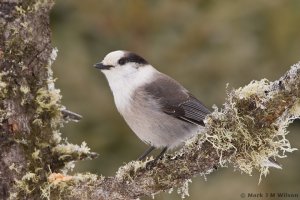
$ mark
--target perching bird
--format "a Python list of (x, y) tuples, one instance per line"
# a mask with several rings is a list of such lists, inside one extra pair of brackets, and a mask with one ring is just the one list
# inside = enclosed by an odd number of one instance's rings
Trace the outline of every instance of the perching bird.
[(139, 159), (144, 159), (150, 152), (156, 148), (163, 148), (162, 152), (157, 156), (156, 160), (161, 158), (167, 149), (171, 149), (179, 145), (192, 136), (196, 134), (204, 125), (205, 116), (210, 112), (203, 104), (178, 82), (166, 75), (158, 71), (143, 58), (136, 54), (131, 52), (119, 50), (112, 52), (105, 56), (102, 62), (95, 64), (95, 67), (101, 70), (105, 75), (113, 94), (115, 103), (118, 110), (134, 133), (143, 141), (151, 146)]

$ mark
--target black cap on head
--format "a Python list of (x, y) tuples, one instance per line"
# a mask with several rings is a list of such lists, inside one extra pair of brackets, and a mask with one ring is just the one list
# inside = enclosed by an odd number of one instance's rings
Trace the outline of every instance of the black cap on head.
[(127, 63), (131, 62), (143, 65), (149, 64), (148, 63), (145, 59), (138, 55), (134, 53), (130, 52), (129, 52), (127, 53), (126, 53), (124, 57), (119, 59), (118, 63), (121, 65), (123, 65)]

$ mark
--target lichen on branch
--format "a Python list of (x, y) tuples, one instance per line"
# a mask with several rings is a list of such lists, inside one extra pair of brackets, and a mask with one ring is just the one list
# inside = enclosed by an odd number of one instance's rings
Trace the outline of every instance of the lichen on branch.
[(294, 151), (286, 137), (288, 132), (286, 129), (290, 123), (292, 123), (294, 119), (299, 117), (300, 113), (294, 111), (298, 108), (299, 94), (298, 86), (300, 82), (299, 71), (299, 63), (291, 67), (291, 70), (283, 77), (279, 81), (271, 82), (265, 79), (258, 81), (253, 81), (245, 87), (230, 91), (223, 109), (220, 111), (216, 110), (207, 120), (208, 132), (206, 132), (206, 140), (210, 142), (218, 151), (220, 155), (229, 150), (235, 151), (228, 161), (233, 164), (236, 168), (250, 175), (252, 174), (253, 169), (257, 169), (261, 174), (267, 176), (269, 166), (280, 168), (280, 166), (275, 162), (276, 158), (281, 158), (286, 156), (286, 152), (290, 152)]

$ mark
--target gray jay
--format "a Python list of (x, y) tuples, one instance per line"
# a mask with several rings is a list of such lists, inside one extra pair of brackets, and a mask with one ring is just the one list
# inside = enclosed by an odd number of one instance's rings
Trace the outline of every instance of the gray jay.
[(162, 152), (157, 156), (155, 160), (160, 159), (167, 149), (171, 149), (182, 143), (187, 139), (196, 134), (204, 125), (205, 116), (211, 112), (186, 89), (176, 81), (168, 76), (158, 71), (143, 58), (136, 54), (131, 52), (118, 50), (120, 51), (114, 51), (106, 55), (102, 62), (95, 64), (95, 67), (99, 69), (103, 72), (107, 79), (114, 98), (115, 103), (118, 110), (134, 133), (143, 141), (151, 146), (139, 159), (144, 159), (150, 152), (156, 148), (163, 148)]

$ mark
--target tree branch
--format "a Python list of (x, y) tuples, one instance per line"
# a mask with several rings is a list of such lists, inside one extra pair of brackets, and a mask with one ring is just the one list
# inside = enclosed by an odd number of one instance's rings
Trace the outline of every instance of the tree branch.
[(73, 167), (73, 161), (96, 157), (96, 153), (91, 153), (85, 142), (80, 146), (67, 143), (62, 140), (59, 131), (62, 125), (70, 120), (80, 120), (80, 116), (66, 110), (61, 104), (59, 90), (55, 89), (51, 66), (56, 56), (57, 50), (52, 48), (50, 43), (49, 12), (53, 4), (52, 0), (39, 1), (29, 0), (5, 0), (0, 3), (0, 59), (0, 140), (0, 196), (4, 198), (21, 199), (134, 199), (144, 196), (148, 196), (180, 186), (182, 195), (187, 195), (187, 188), (189, 180), (196, 175), (203, 175), (211, 173), (218, 168), (229, 164), (242, 171), (251, 174), (253, 170), (257, 170), (263, 175), (267, 175), (269, 166), (278, 166), (271, 161), (294, 150), (286, 138), (288, 125), (300, 114), (299, 104), (300, 64), (294, 65), (285, 75), (275, 82), (270, 82), (266, 80), (254, 81), (245, 87), (234, 90), (228, 91), (226, 101), (222, 109), (215, 108), (214, 112), (206, 118), (206, 128), (198, 135), (186, 142), (183, 148), (173, 155), (166, 155), (156, 166), (149, 170), (145, 168), (146, 162), (133, 161), (124, 166), (120, 167), (114, 177), (104, 177), (91, 174), (77, 174), (73, 176), (66, 175), (68, 170)]

